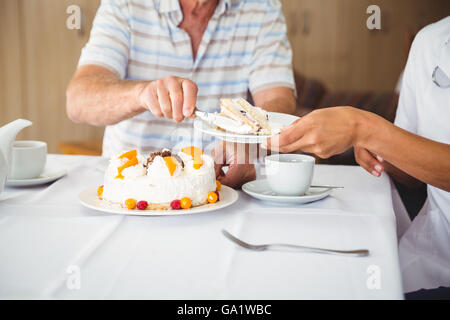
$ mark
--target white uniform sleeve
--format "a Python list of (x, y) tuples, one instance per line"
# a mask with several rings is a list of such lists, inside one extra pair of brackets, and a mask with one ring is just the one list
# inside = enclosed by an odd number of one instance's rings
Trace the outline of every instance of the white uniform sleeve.
[(395, 125), (413, 133), (417, 134), (417, 107), (416, 96), (417, 92), (416, 87), (416, 71), (418, 61), (417, 59), (418, 51), (420, 46), (417, 37), (416, 37), (411, 48), (406, 66), (403, 75), (398, 106), (395, 121)]
[(106, 68), (123, 78), (125, 78), (128, 62), (130, 43), (130, 30), (127, 19), (128, 17), (128, 8), (125, 1), (119, 0), (102, 0), (101, 4), (95, 17), (89, 40), (83, 50), (79, 61), (78, 66), (90, 64), (98, 65)]

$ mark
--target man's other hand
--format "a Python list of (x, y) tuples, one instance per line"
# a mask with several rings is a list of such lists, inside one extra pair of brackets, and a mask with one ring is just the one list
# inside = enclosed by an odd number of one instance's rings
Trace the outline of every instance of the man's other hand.
[[(250, 154), (248, 144), (241, 144), (220, 142), (216, 147), (213, 153), (213, 156), (215, 161), (216, 177), (224, 185), (234, 188), (239, 188), (245, 183), (256, 179), (256, 172)], [(222, 169), (225, 166), (229, 166), (226, 175)]]

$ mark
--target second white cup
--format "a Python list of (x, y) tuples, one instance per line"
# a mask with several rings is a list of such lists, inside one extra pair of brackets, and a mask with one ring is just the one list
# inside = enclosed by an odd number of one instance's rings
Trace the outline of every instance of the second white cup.
[(305, 194), (311, 186), (314, 171), (315, 159), (312, 157), (307, 155), (293, 154), (276, 154), (265, 157), (265, 160), (267, 180), (270, 188), (279, 195), (288, 196), (300, 196)]

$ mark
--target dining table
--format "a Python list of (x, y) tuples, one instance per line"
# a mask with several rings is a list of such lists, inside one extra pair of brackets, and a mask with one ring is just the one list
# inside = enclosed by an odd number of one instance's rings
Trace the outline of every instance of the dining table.
[[(65, 176), (53, 182), (38, 186), (16, 187), (7, 186), (0, 196), (0, 299), (204, 299), (246, 299), (292, 300), (303, 299), (404, 299), (398, 253), (397, 223), (392, 200), (392, 186), (387, 175), (376, 178), (357, 166), (315, 165), (313, 184), (344, 187), (333, 191), (326, 199), (305, 204), (267, 202), (255, 199), (238, 189), (238, 200), (230, 206), (219, 210), (194, 214), (154, 216), (135, 216), (108, 213), (84, 207), (78, 200), (79, 193), (90, 187), (102, 185), (108, 160), (101, 157), (48, 154), (47, 169), (63, 169), (68, 172)], [(254, 244), (283, 243), (342, 250), (369, 249), (370, 255), (363, 257), (346, 256), (284, 250), (251, 251), (237, 245), (222, 235), (224, 229), (240, 239)], [(264, 177), (259, 169), (258, 178)]]

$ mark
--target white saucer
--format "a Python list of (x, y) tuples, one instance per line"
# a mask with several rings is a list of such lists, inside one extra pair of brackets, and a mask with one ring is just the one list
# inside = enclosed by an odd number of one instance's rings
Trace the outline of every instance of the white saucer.
[(278, 195), (271, 190), (268, 184), (267, 180), (257, 180), (246, 183), (242, 186), (242, 190), (251, 196), (256, 198), (262, 200), (281, 203), (292, 203), (301, 204), (308, 203), (320, 200), (328, 196), (332, 192), (332, 188), (320, 188), (312, 187), (307, 191), (305, 195), (299, 196), (284, 196)]
[(54, 181), (58, 179), (59, 179), (67, 174), (67, 170), (58, 168), (59, 169), (53, 169), (46, 167), (43, 172), (39, 177), (31, 179), (24, 179), (18, 180), (12, 179), (8, 179), (6, 183), (7, 186), (19, 187), (32, 186), (44, 184)]
[(97, 193), (97, 187), (90, 187), (81, 192), (78, 197), (82, 205), (89, 208), (106, 213), (141, 216), (166, 216), (185, 215), (208, 212), (218, 210), (230, 206), (238, 200), (238, 193), (232, 188), (222, 185), (221, 189), (219, 192), (220, 201), (213, 204), (208, 204), (183, 210), (136, 210), (138, 209), (130, 210), (116, 206), (112, 206), (107, 204), (98, 198)]
[[(217, 137), (222, 140), (230, 142), (243, 143), (247, 143), (258, 144), (263, 142), (271, 136), (265, 135), (243, 134), (238, 134), (227, 132), (217, 129), (208, 123), (198, 118), (194, 122), (194, 128), (199, 131), (206, 134)], [(278, 130), (289, 125), (300, 117), (282, 113), (268, 112), (270, 126), (275, 130)]]

